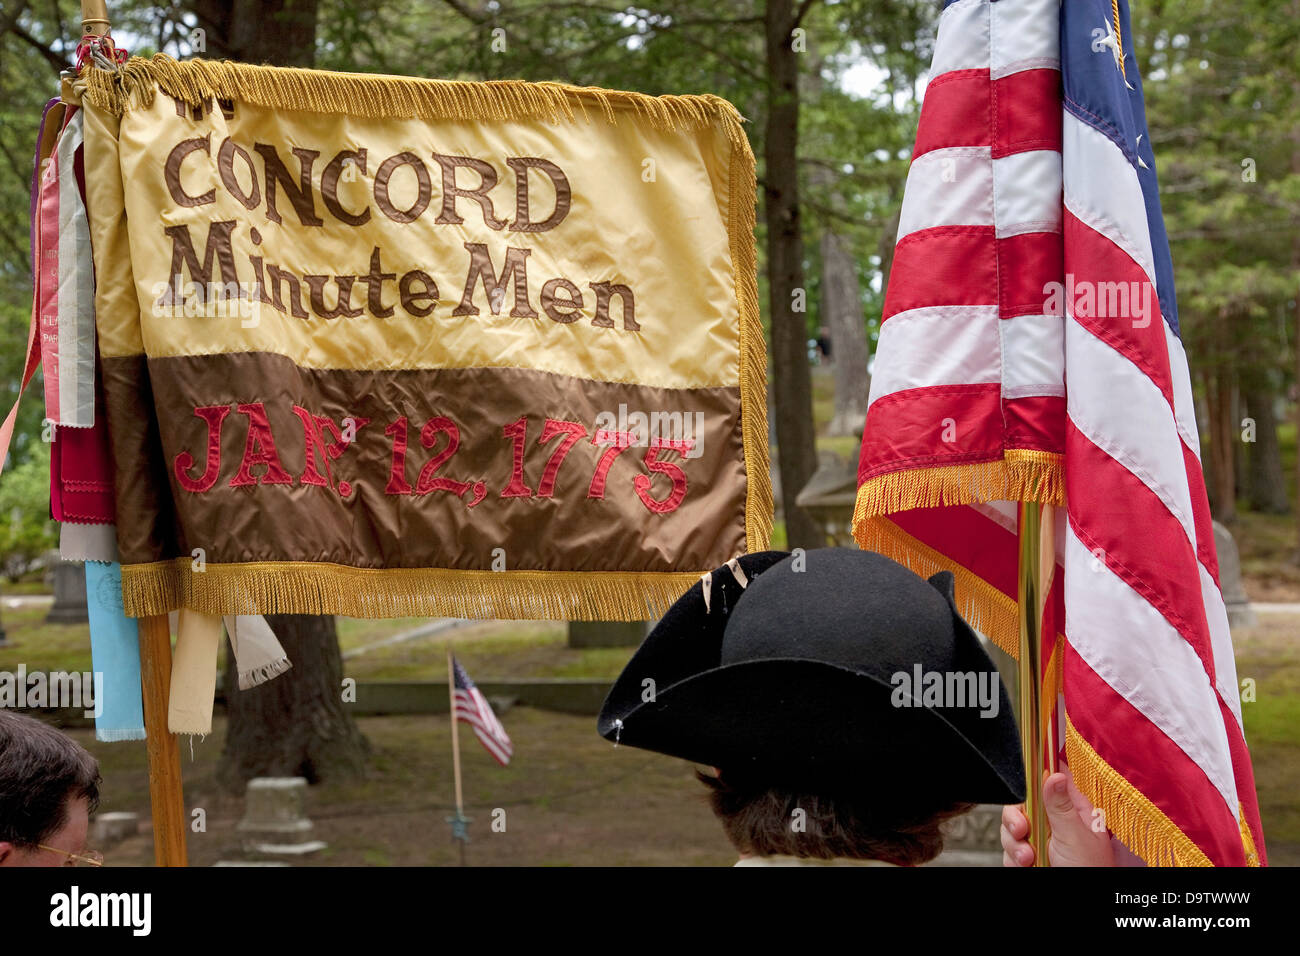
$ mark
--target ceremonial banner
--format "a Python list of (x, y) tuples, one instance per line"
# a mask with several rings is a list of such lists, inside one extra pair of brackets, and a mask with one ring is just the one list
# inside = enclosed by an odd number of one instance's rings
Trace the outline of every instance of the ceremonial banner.
[(87, 194), (96, 273), (96, 319), (112, 450), (124, 605), (136, 617), (183, 607), (209, 614), (303, 613), (632, 620), (656, 616), (703, 572), (769, 543), (772, 505), (766, 440), (765, 355), (755, 280), (753, 157), (734, 107), (715, 96), (656, 96), (515, 81), (448, 82), (157, 58), (83, 71)]
[(860, 460), (854, 534), (860, 545), (892, 556), (924, 575), (951, 569), (962, 614), (1006, 652), (1017, 655), (1018, 502), (1037, 502), (1054, 528), (1055, 564), (1043, 578), (1042, 714), (1051, 742), (1116, 839), (1150, 865), (1260, 865), (1267, 861), (1202, 468), (1191, 381), (1179, 332), (1174, 280), (1125, 0), (948, 0), (941, 18), (900, 220), (899, 236), (885, 300)]

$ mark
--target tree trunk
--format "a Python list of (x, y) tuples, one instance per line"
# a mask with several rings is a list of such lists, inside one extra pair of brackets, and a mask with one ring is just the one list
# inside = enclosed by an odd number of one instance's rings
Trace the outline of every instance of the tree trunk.
[(1214, 373), (1209, 398), (1212, 422), (1210, 449), (1213, 462), (1212, 474), (1215, 494), (1213, 504), (1216, 518), (1222, 523), (1227, 524), (1236, 521), (1236, 494), (1234, 452), (1237, 435), (1232, 413), (1232, 385), (1230, 372), (1220, 369)]
[(809, 514), (795, 505), (797, 496), (815, 469), (816, 460), (805, 311), (794, 311), (795, 291), (804, 299), (803, 255), (797, 169), (797, 139), (799, 118), (798, 53), (793, 48), (792, 30), (796, 26), (791, 0), (768, 0), (766, 5), (767, 111), (765, 134), (765, 208), (771, 330), (775, 386), (774, 407), (783, 512), (788, 546), (816, 547), (824, 543), (824, 537)]
[[(253, 776), (303, 776), (313, 783), (332, 775), (353, 775), (362, 772), (369, 748), (342, 700), (342, 660), (333, 616), (269, 615), (267, 619), (293, 666), (287, 673), (248, 691), (239, 691), (233, 661), (229, 654), (225, 680), (228, 708), (227, 736), (217, 776), (225, 786), (238, 790)], [(204, 31), (205, 57), (227, 57), (246, 62), (302, 67), (314, 64), (317, 0), (195, 0), (192, 6)]]
[(1240, 386), (1232, 389), (1232, 409), (1231, 414), (1236, 442), (1234, 458), (1234, 480), (1236, 489), (1243, 494), (1249, 494), (1250, 482), (1250, 461), (1255, 448), (1245, 442), (1245, 419), (1248, 415), (1245, 397)]
[[(1296, 401), (1295, 408), (1295, 418), (1297, 442), (1300, 446), (1300, 308), (1296, 308), (1296, 332), (1292, 339), (1294, 352)], [(1290, 130), (1290, 136), (1293, 146), (1291, 157), (1291, 173), (1300, 175), (1300, 122), (1294, 122)], [(1295, 511), (1297, 536), (1297, 548), (1293, 556), (1295, 562), (1300, 564), (1300, 448), (1297, 448), (1296, 479), (1297, 494)], [(1292, 244), (1292, 266), (1300, 270), (1300, 231), (1293, 231)], [(1293, 73), (1291, 83), (1293, 98), (1300, 97), (1300, 81), (1295, 80)], [(1300, 0), (1292, 0), (1290, 7), (1292, 18), (1300, 14)], [(1300, 290), (1297, 290), (1297, 304), (1300, 305)]]
[(228, 653), (224, 680), (229, 718), (226, 739), (217, 775), (223, 786), (239, 792), (250, 778), (261, 776), (304, 776), (311, 784), (330, 777), (358, 775), (363, 771), (370, 747), (356, 726), (343, 700), (342, 664), (334, 618), (302, 615), (267, 615), (267, 620), (293, 665), (287, 673), (249, 690), (239, 690), (233, 655)]
[(901, 218), (901, 209), (894, 201), (895, 211), (886, 222), (881, 231), (878, 243), (878, 252), (880, 256), (881, 288), (882, 294), (888, 287), (897, 240), (897, 235)]
[(209, 59), (228, 58), (250, 63), (266, 63), (279, 66), (310, 67), (315, 63), (315, 40), (319, 0), (191, 0), (190, 5), (204, 34), (202, 55)]
[(829, 435), (850, 435), (861, 432), (865, 419), (870, 383), (867, 367), (869, 349), (856, 266), (843, 238), (827, 226), (821, 238), (822, 274), (820, 307), (822, 319), (829, 331), (834, 389), (834, 412), (828, 431)]
[(1288, 514), (1290, 509), (1286, 477), (1283, 471), (1277, 435), (1277, 421), (1274, 412), (1274, 396), (1268, 389), (1252, 386), (1244, 395), (1248, 415), (1255, 420), (1256, 431), (1255, 440), (1249, 448), (1248, 494), (1252, 510), (1273, 514)]

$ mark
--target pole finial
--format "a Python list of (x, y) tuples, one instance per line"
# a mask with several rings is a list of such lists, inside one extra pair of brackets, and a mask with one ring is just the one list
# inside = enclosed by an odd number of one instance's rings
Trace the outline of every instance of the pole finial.
[(82, 36), (107, 36), (110, 31), (106, 0), (81, 0), (82, 22)]

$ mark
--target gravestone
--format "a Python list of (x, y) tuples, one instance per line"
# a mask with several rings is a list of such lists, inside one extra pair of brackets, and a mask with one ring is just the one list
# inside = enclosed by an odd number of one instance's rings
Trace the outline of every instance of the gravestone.
[(1002, 806), (981, 804), (964, 814), (946, 821), (941, 827), (944, 834), (943, 851), (925, 866), (1002, 866), (1002, 851), (1000, 833)]
[(1242, 583), (1239, 553), (1231, 532), (1221, 523), (1214, 521), (1213, 526), (1216, 550), (1218, 558), (1220, 587), (1226, 607), (1230, 628), (1251, 627), (1257, 622)]
[(263, 777), (250, 780), (246, 790), (245, 814), (237, 826), (246, 854), (282, 857), (301, 856), (325, 849), (326, 843), (313, 839), (314, 826), (305, 813), (306, 778), (301, 777)]
[(77, 561), (65, 561), (58, 559), (56, 553), (49, 565), (54, 602), (45, 619), (46, 623), (83, 623), (88, 621), (88, 612), (84, 563)]
[(102, 848), (118, 843), (127, 838), (136, 835), (139, 829), (139, 814), (132, 812), (118, 811), (97, 814), (93, 821), (93, 839), (95, 844)]
[(826, 535), (828, 545), (839, 547), (858, 547), (852, 536), (851, 524), (857, 495), (857, 469), (855, 463), (844, 461), (831, 452), (820, 452), (819, 466), (795, 499), (798, 506), (808, 512)]

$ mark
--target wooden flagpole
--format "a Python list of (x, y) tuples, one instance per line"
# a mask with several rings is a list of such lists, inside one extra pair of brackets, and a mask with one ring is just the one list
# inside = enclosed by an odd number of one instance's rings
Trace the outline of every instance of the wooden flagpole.
[[(172, 656), (168, 615), (140, 618), (139, 627), (143, 705), (149, 766), (149, 780), (156, 864), (160, 866), (187, 866), (186, 820), (177, 737), (167, 731)], [(109, 21), (106, 0), (81, 0), (82, 36), (104, 37), (106, 44), (111, 46)]]
[(149, 767), (149, 780), (156, 865), (161, 866), (187, 866), (186, 819), (177, 735), (169, 733), (167, 727), (172, 658), (169, 621), (166, 614), (141, 618), (139, 625), (143, 704)]
[(1030, 825), (1030, 843), (1034, 850), (1036, 866), (1048, 866), (1047, 851), (1049, 832), (1041, 790), (1045, 770), (1055, 770), (1055, 761), (1045, 762), (1041, 720), (1042, 656), (1041, 622), (1046, 601), (1046, 583), (1050, 580), (1055, 561), (1055, 511), (1037, 502), (1021, 501), (1019, 507), (1018, 615), (1019, 619), (1018, 718), (1025, 767), (1026, 789), (1025, 813)]

